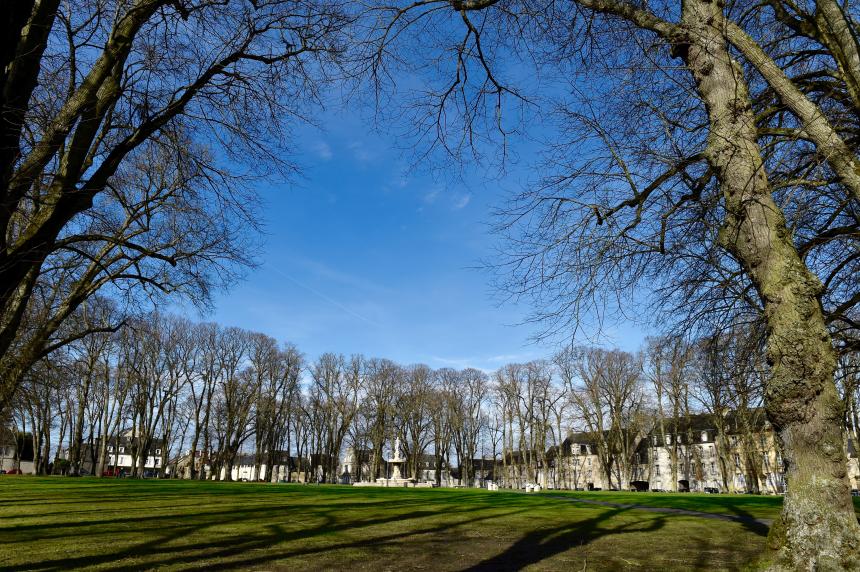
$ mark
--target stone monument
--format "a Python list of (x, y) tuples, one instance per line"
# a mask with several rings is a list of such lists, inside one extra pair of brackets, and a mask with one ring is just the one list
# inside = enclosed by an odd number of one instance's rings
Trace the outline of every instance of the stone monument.
[(393, 450), (393, 455), (389, 462), (392, 466), (392, 480), (403, 480), (402, 475), (401, 466), (406, 462), (400, 455), (400, 451), (401, 445), (399, 437), (395, 439)]
[(371, 486), (394, 487), (431, 487), (432, 485), (428, 483), (420, 483), (415, 480), (404, 478), (402, 469), (406, 461), (405, 457), (401, 456), (401, 444), (398, 436), (393, 443), (392, 457), (388, 461), (392, 468), (392, 474), (390, 478), (379, 478), (374, 481), (366, 481), (353, 483), (354, 486)]
[(407, 487), (413, 485), (412, 480), (403, 478), (401, 467), (407, 461), (400, 454), (401, 445), (399, 437), (394, 440), (392, 455), (388, 462), (392, 465), (392, 474), (391, 478), (380, 478), (376, 480), (377, 485), (388, 487)]

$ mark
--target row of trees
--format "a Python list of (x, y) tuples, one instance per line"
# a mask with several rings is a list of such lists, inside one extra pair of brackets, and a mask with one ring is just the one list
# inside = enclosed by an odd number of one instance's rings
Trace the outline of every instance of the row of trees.
[[(253, 451), (257, 467), (277, 465), (284, 454), (301, 459), (298, 469), (334, 483), (347, 446), (370, 465), (366, 475), (359, 461), (354, 478), (371, 480), (384, 475), (388, 446), (398, 437), (408, 460), (407, 474), (416, 477), (422, 464), (432, 458), (436, 481), (441, 483), (443, 470), (453, 469), (462, 481), (471, 483), (477, 474), (476, 460), (493, 458), (506, 470), (514, 462), (517, 479), (532, 483), (573, 431), (586, 433), (609, 483), (625, 488), (633, 478), (634, 457), (642, 434), (652, 431), (664, 437), (688, 431), (691, 414), (709, 413), (720, 435), (737, 434), (750, 441), (744, 465), (751, 482), (757, 482), (753, 435), (760, 422), (764, 366), (758, 338), (745, 328), (690, 344), (676, 337), (653, 338), (639, 354), (588, 347), (568, 347), (550, 359), (506, 365), (491, 374), (475, 369), (432, 369), (424, 365), (403, 366), (386, 359), (324, 354), (310, 363), (295, 347), (259, 333), (155, 313), (133, 321), (116, 332), (92, 334), (41, 360), (29, 374), (12, 410), (17, 431), (33, 438), (36, 472), (45, 473), (60, 455), (75, 474), (87, 463), (100, 476), (108, 466), (108, 446), (119, 433), (130, 431), (134, 475), (141, 476), (153, 442), (159, 442), (166, 460), (188, 452), (191, 479), (230, 474), (240, 451)], [(857, 419), (858, 376), (847, 361), (841, 386), (849, 423)], [(678, 442), (669, 440), (674, 482), (684, 453)], [(728, 459), (721, 458), (723, 479), (728, 490)], [(566, 474), (551, 477), (566, 483)]]

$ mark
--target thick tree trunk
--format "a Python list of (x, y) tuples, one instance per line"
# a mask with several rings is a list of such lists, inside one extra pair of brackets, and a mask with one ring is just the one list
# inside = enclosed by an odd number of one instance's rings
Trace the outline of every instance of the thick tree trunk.
[(821, 284), (800, 258), (779, 207), (774, 203), (757, 142), (756, 126), (742, 69), (730, 56), (723, 32), (725, 24), (720, 3), (703, 0), (687, 0), (683, 6), (682, 23), (689, 33), (678, 51), (690, 68), (707, 109), (711, 125), (706, 155), (721, 184), (727, 213), (719, 242), (741, 262), (755, 285), (764, 306), (767, 329), (767, 357), (772, 370), (765, 391), (766, 411), (785, 448), (787, 490), (782, 516), (772, 529), (769, 540), (775, 569), (808, 570), (855, 569), (859, 568), (860, 529), (852, 505), (842, 435), (843, 410), (833, 381), (836, 362), (820, 303)]

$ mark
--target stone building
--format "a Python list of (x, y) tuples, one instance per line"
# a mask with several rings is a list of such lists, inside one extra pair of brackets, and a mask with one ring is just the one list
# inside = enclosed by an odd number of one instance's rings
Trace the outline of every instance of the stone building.
[(23, 474), (34, 474), (34, 452), (32, 435), (29, 433), (21, 433), (12, 430), (7, 427), (0, 425), (0, 471), (7, 472), (15, 472), (19, 471)]
[[(761, 409), (742, 413), (728, 412), (719, 417), (708, 414), (691, 414), (675, 421), (654, 422), (649, 431), (623, 435), (625, 446), (605, 445), (610, 438), (607, 434), (601, 439), (590, 433), (573, 433), (558, 447), (551, 447), (544, 456), (533, 452), (512, 452), (496, 462), (499, 486), (511, 488), (521, 488), (531, 482), (546, 488), (589, 490), (619, 490), (688, 492), (715, 492), (781, 494), (785, 489), (783, 461), (773, 430)], [(848, 458), (848, 473), (853, 488), (860, 489), (860, 463), (853, 438), (848, 438), (845, 445)], [(607, 450), (629, 452), (608, 454)]]

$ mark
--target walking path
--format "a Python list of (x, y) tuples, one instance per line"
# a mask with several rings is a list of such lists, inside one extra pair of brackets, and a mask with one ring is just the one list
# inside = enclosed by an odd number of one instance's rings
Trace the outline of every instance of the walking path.
[(772, 523), (772, 519), (762, 519), (749, 516), (712, 513), (676, 508), (651, 506), (647, 505), (615, 503), (612, 502), (578, 498), (574, 497), (551, 495), (542, 495), (550, 498), (572, 502), (588, 504), (616, 508), (641, 510), (658, 513), (664, 513), (675, 514), (698, 517), (702, 518), (758, 525), (769, 527)]

